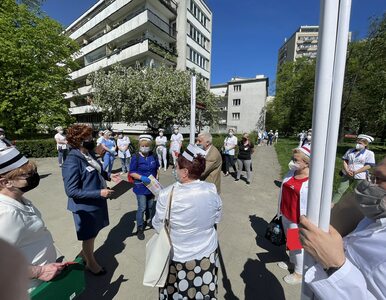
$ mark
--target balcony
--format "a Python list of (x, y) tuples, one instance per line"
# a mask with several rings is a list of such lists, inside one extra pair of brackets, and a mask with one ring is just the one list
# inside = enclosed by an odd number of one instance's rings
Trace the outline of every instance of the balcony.
[(85, 95), (90, 94), (93, 92), (93, 89), (91, 85), (89, 85), (77, 89), (77, 90), (71, 92), (65, 93), (65, 99), (69, 99), (74, 97), (77, 96), (81, 96)]
[(93, 105), (83, 105), (85, 106), (71, 107), (69, 109), (71, 115), (88, 114), (93, 113), (97, 113), (102, 111), (101, 109)]

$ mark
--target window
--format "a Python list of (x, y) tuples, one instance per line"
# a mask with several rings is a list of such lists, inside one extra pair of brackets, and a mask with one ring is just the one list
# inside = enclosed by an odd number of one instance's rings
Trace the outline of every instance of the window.
[(234, 91), (241, 91), (241, 85), (234, 85)]
[(190, 11), (201, 24), (206, 28), (207, 22), (209, 20), (206, 16), (196, 4), (193, 0), (191, 0), (190, 3)]
[(202, 47), (206, 50), (209, 46), (209, 40), (193, 25), (189, 22), (188, 23), (189, 27), (189, 31), (188, 35)]
[(235, 120), (240, 120), (240, 113), (232, 113), (232, 119)]
[(191, 61), (202, 68), (206, 70), (207, 70), (208, 64), (209, 61), (204, 57), (191, 48), (189, 46), (189, 60)]
[(241, 101), (240, 99), (233, 99), (233, 106), (239, 106), (240, 105)]

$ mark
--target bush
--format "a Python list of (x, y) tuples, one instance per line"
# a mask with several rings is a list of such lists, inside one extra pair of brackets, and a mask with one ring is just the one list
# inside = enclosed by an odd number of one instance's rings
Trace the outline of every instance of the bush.
[(52, 138), (51, 139), (31, 140), (17, 140), (16, 142), (16, 146), (19, 151), (24, 155), (27, 157), (41, 158), (46, 157), (53, 157), (57, 156), (57, 151), (56, 144), (55, 140)]

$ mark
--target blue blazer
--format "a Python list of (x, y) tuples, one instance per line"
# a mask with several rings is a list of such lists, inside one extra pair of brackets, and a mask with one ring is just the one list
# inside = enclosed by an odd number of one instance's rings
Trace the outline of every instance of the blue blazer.
[[(65, 191), (68, 197), (68, 202), (67, 209), (73, 212), (84, 211), (91, 212), (103, 208), (107, 208), (107, 202), (106, 198), (100, 196), (100, 192), (104, 187), (98, 171), (89, 165), (86, 159), (78, 149), (71, 149), (62, 167), (62, 173)], [(106, 172), (102, 171), (102, 176), (107, 179), (107, 175)], [(96, 157), (92, 154), (92, 155), (96, 161)]]

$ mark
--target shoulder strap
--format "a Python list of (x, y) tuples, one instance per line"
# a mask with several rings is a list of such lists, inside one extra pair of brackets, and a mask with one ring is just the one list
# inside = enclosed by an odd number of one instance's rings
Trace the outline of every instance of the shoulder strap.
[(171, 207), (172, 199), (174, 191), (174, 186), (173, 186), (171, 191), (169, 195), (168, 205), (167, 212), (165, 214), (164, 223), (168, 228), (169, 232), (170, 230), (170, 224), (169, 220), (170, 222)]

